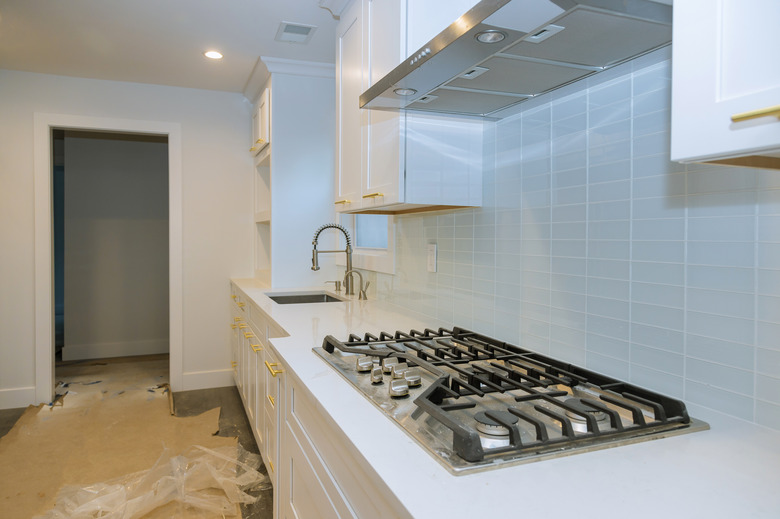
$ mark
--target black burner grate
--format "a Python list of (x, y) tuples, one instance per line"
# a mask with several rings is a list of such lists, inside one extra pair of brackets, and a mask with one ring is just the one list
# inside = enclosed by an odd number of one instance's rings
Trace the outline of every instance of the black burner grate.
[[(453, 432), (453, 451), (467, 461), (476, 461), (508, 453), (539, 453), (555, 449), (573, 448), (578, 445), (682, 427), (690, 422), (684, 402), (460, 328), (449, 329), (433, 330), (372, 334), (361, 337), (352, 334), (345, 343), (329, 336), (324, 339), (322, 348), (331, 354), (334, 350), (382, 358), (391, 357), (428, 371), (437, 379), (414, 400), (417, 408), (412, 417), (417, 419), (424, 411)], [(502, 426), (508, 434), (508, 444), (497, 447), (486, 447), (474, 421), (467, 418), (477, 413), (492, 420), (493, 426)]]

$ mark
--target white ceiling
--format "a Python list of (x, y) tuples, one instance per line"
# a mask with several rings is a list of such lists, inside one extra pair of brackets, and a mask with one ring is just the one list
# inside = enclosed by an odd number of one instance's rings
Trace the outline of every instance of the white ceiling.
[[(0, 68), (60, 75), (176, 86), (244, 93), (251, 99), (267, 75), (264, 65), (258, 62), (260, 56), (333, 63), (334, 59), (336, 19), (315, 0), (0, 0)], [(308, 45), (273, 41), (281, 21), (318, 26)], [(219, 62), (203, 57), (203, 52), (215, 48), (225, 55)]]

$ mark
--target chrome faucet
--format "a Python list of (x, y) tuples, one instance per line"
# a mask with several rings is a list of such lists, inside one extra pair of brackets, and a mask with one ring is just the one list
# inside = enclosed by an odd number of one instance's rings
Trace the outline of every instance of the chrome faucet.
[(359, 277), (359, 288), (358, 286), (359, 294), (359, 300), (367, 300), (366, 291), (371, 281), (367, 281), (364, 286), (362, 275), (359, 271), (350, 269), (345, 272), (345, 276), (344, 281), (346, 284), (347, 279), (351, 280), (351, 274), (357, 274)]
[[(337, 253), (344, 252), (346, 255), (346, 268), (347, 272), (353, 272), (352, 267), (352, 253), (351, 240), (348, 232), (343, 226), (334, 223), (322, 225), (315, 233), (313, 240), (312, 265), (311, 269), (315, 271), (319, 270), (318, 257), (318, 253)], [(342, 231), (346, 239), (346, 250), (331, 250), (317, 251), (318, 238), (321, 232), (329, 228), (333, 228)], [(354, 295), (353, 280), (352, 276), (345, 275), (344, 282), (345, 291), (346, 295)], [(361, 278), (361, 287), (362, 285), (362, 276)]]

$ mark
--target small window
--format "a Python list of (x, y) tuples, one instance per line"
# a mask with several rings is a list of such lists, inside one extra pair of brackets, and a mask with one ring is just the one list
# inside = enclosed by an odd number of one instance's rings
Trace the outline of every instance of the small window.
[(359, 214), (355, 216), (355, 231), (354, 235), (355, 247), (360, 248), (387, 249), (388, 237), (388, 216), (383, 215)]
[(356, 214), (340, 214), (340, 223), (349, 231), (353, 242), (353, 252), (352, 256), (353, 266), (357, 268), (391, 274), (395, 274), (394, 240), (395, 236), (394, 217), (386, 215)]

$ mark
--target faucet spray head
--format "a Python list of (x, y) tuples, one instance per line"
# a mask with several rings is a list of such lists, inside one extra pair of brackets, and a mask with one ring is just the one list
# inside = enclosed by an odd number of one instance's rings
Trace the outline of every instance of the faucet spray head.
[(318, 252), (315, 243), (312, 253), (312, 265), (311, 270), (316, 271), (320, 270), (320, 268), (318, 264)]

